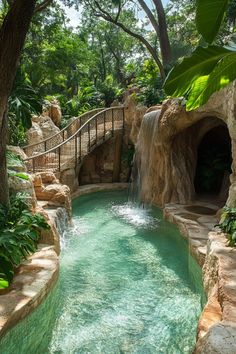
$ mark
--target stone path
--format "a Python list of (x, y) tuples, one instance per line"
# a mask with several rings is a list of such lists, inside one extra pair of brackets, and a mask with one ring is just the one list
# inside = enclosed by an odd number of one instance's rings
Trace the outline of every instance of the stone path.
[(208, 235), (209, 232), (214, 229), (214, 227), (217, 223), (216, 213), (219, 209), (218, 205), (200, 201), (195, 202), (187, 205), (173, 204), (167, 204), (164, 209), (164, 215), (166, 219), (172, 222), (177, 225), (184, 237), (188, 239), (190, 247), (190, 251), (194, 256), (197, 260), (200, 265), (203, 266), (205, 259), (207, 247)]

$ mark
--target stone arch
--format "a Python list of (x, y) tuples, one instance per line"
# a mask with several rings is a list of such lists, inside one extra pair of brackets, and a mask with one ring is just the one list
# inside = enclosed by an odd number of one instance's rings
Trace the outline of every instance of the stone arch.
[[(232, 172), (230, 176), (230, 182), (227, 204), (232, 207), (235, 203), (236, 197), (236, 176), (235, 171), (236, 167), (235, 152), (236, 133), (235, 122), (236, 107), (234, 104), (236, 97), (231, 87), (227, 90), (216, 94), (205, 106), (195, 111), (187, 112), (181, 102), (177, 100), (168, 100), (164, 102), (161, 109), (144, 115), (140, 131), (136, 151), (139, 156), (140, 164), (141, 186), (141, 197), (144, 201), (153, 203), (162, 207), (168, 203), (175, 203), (186, 204), (192, 201), (196, 198), (196, 194), (194, 181), (197, 166), (198, 150), (199, 145), (206, 134), (210, 131), (217, 127), (224, 127), (229, 133), (228, 138), (231, 142), (232, 152)], [(226, 202), (226, 194), (223, 201)]]
[[(197, 122), (172, 137), (170, 152), (171, 162), (173, 173), (172, 179), (174, 183), (174, 188), (178, 194), (173, 198), (178, 198), (177, 202), (187, 202), (193, 200), (197, 197), (213, 198), (217, 196), (218, 201), (224, 204), (227, 198), (229, 186), (229, 176), (230, 168), (227, 174), (224, 170), (224, 160), (219, 160), (220, 156), (220, 148), (224, 148), (224, 153), (228, 160), (227, 162), (231, 164), (232, 160), (231, 155), (231, 141), (227, 126), (223, 120), (210, 115), (199, 119)], [(217, 158), (220, 166), (217, 170)], [(209, 150), (203, 151), (204, 148)]]

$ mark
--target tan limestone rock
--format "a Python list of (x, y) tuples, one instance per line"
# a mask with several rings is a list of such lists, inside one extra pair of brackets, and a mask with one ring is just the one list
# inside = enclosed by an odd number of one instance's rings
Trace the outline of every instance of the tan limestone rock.
[[(40, 117), (42, 118), (40, 121), (39, 125), (43, 135), (43, 139), (46, 139), (60, 132), (60, 130), (54, 123), (50, 117)], [(58, 143), (62, 142), (62, 139), (59, 135), (58, 138)]]
[(20, 147), (16, 146), (8, 145), (7, 148), (7, 150), (9, 150), (18, 156), (23, 160), (27, 158), (27, 155), (25, 153)]
[(49, 113), (50, 117), (54, 123), (55, 125), (59, 127), (61, 123), (62, 116), (61, 109), (57, 101), (56, 102), (52, 102), (51, 106), (50, 107), (50, 111)]
[(42, 179), (40, 174), (36, 174), (32, 175), (32, 180), (34, 187), (38, 187), (42, 188)]
[(236, 354), (236, 328), (235, 324), (225, 322), (221, 322), (216, 324), (211, 327), (206, 335), (198, 343), (195, 352), (197, 354), (199, 353), (204, 354)]
[[(177, 99), (170, 99), (165, 101), (160, 109), (145, 114), (141, 127), (137, 143), (138, 158), (138, 163), (141, 167), (142, 191), (142, 196), (146, 201), (153, 202), (159, 206), (163, 206), (167, 203), (187, 203), (193, 200), (195, 196), (194, 180), (197, 161), (197, 149), (201, 141), (205, 134), (214, 128), (227, 126), (231, 140), (233, 161), (232, 166), (232, 173), (230, 177), (230, 185), (227, 204), (233, 206), (236, 199), (236, 143), (236, 126), (235, 122), (236, 106), (236, 84), (235, 82), (224, 89), (214, 94), (210, 99), (206, 105), (194, 111), (186, 112), (183, 100)], [(134, 104), (130, 104), (130, 110), (134, 116)], [(224, 190), (224, 198), (228, 191)]]
[(35, 308), (39, 305), (48, 293), (50, 292), (57, 280), (59, 267), (57, 254), (55, 252), (54, 247), (46, 245), (39, 244), (37, 252), (30, 256), (18, 269), (11, 285), (7, 290), (6, 294), (2, 294), (0, 297), (0, 336), (4, 335), (8, 330), (25, 317)]
[(26, 193), (27, 197), (26, 197), (29, 204), (33, 210), (34, 210), (37, 204), (37, 201), (35, 192), (31, 176), (27, 174), (29, 178), (28, 180), (12, 175), (10, 175), (8, 179), (9, 187), (10, 190), (15, 192), (15, 193), (19, 192), (24, 193)]
[(131, 94), (132, 95), (127, 95), (126, 98), (124, 105), (125, 105), (125, 134), (124, 139), (127, 144), (130, 139), (134, 144), (137, 142), (137, 138), (140, 128), (143, 117), (147, 109), (147, 107), (137, 105), (136, 96)]
[(69, 212), (71, 211), (70, 190), (68, 186), (59, 184), (47, 184), (49, 185), (44, 185), (41, 187), (35, 187), (35, 192), (38, 200), (48, 201), (48, 205), (59, 206), (65, 207)]
[(58, 179), (56, 177), (54, 173), (50, 171), (46, 171), (44, 172), (39, 172), (41, 173), (37, 174), (41, 176), (42, 182), (44, 184), (58, 184), (60, 183)]
[(26, 134), (27, 136), (28, 145), (39, 143), (44, 139), (42, 130), (41, 129), (38, 123), (34, 122), (32, 122), (32, 127), (28, 130)]
[(77, 189), (78, 185), (78, 179), (76, 175), (76, 172), (74, 168), (70, 168), (72, 169), (69, 169), (62, 171), (60, 175), (60, 179), (61, 183), (66, 185), (69, 186), (70, 190), (73, 191)]
[(50, 227), (50, 229), (46, 230), (42, 229), (40, 233), (40, 238), (39, 242), (43, 244), (53, 245), (56, 253), (59, 255), (60, 253), (60, 237), (57, 229), (55, 223), (55, 221), (49, 217), (49, 213), (42, 208), (43, 207), (38, 206), (36, 210), (36, 212), (42, 215), (46, 220)]

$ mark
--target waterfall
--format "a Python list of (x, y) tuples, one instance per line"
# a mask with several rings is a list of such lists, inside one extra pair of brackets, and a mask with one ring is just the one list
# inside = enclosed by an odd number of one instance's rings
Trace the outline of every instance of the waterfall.
[(139, 204), (150, 202), (152, 201), (151, 173), (152, 166), (151, 165), (151, 160), (153, 155), (155, 144), (155, 132), (158, 127), (158, 120), (162, 109), (158, 109), (160, 110), (150, 112), (144, 115), (138, 137), (138, 140), (136, 145), (136, 149), (133, 161), (133, 166), (131, 176), (131, 181), (129, 191), (129, 201)]
[(128, 198), (128, 202), (139, 205), (141, 204), (140, 195), (140, 186), (141, 188), (140, 173), (139, 162), (137, 161), (138, 157), (138, 156), (135, 152), (133, 159), (133, 161), (131, 175), (129, 186)]
[(70, 216), (68, 212), (65, 208), (61, 207), (60, 207), (56, 209), (55, 217), (54, 221), (55, 220), (56, 227), (59, 233), (60, 237), (61, 247), (62, 245), (62, 248), (65, 243), (65, 232), (71, 224), (71, 220)]

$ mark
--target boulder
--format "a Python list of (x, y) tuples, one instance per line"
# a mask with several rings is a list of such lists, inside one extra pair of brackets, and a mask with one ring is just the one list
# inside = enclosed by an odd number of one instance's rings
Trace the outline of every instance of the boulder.
[(228, 322), (221, 322), (214, 325), (210, 328), (208, 332), (198, 344), (195, 353), (204, 354), (236, 354), (236, 328), (235, 324)]
[(54, 249), (59, 256), (60, 252), (60, 237), (59, 233), (55, 224), (54, 218), (51, 219), (48, 212), (46, 211), (41, 207), (37, 207), (36, 212), (42, 215), (46, 220), (50, 227), (50, 229), (44, 230), (46, 229), (42, 229), (40, 233), (40, 243), (45, 244), (54, 245)]
[[(39, 125), (43, 135), (43, 139), (46, 139), (60, 132), (60, 130), (54, 123), (50, 117), (42, 117), (42, 119), (40, 121)], [(56, 138), (58, 139), (57, 142), (58, 144), (63, 141), (60, 135)]]
[(52, 120), (57, 127), (59, 127), (61, 123), (62, 116), (61, 111), (61, 109), (57, 101), (55, 102), (56, 101), (52, 102), (51, 106), (50, 107), (49, 115)]
[(44, 139), (43, 133), (38, 123), (34, 122), (32, 122), (32, 127), (28, 130), (26, 134), (27, 136), (28, 145), (39, 143)]
[(56, 177), (54, 173), (50, 171), (44, 171), (46, 172), (42, 172), (35, 175), (38, 176), (40, 176), (42, 180), (42, 183), (45, 184), (58, 184), (60, 183), (58, 179)]
[(7, 146), (7, 150), (8, 150), (12, 152), (23, 160), (27, 158), (27, 155), (25, 153), (20, 147), (16, 146), (9, 145)]
[[(70, 214), (71, 210), (71, 206), (70, 189), (68, 186), (60, 184), (54, 175), (49, 173), (36, 173), (33, 178), (34, 184), (34, 188), (36, 195), (37, 199), (43, 201), (47, 201), (47, 205), (53, 206), (64, 207)], [(46, 180), (50, 184), (44, 184)]]
[(8, 179), (9, 187), (10, 190), (16, 192), (14, 193), (22, 192), (28, 194), (28, 198), (27, 199), (32, 209), (36, 209), (35, 208), (37, 204), (37, 201), (33, 184), (30, 174), (29, 176), (28, 174), (29, 180), (23, 179), (14, 175), (10, 175)]
[(127, 145), (130, 140), (134, 144), (136, 144), (138, 135), (143, 117), (147, 109), (147, 107), (143, 106), (139, 106), (137, 103), (136, 96), (132, 94), (133, 95), (126, 95), (126, 99), (124, 104), (126, 108), (125, 109), (125, 133), (124, 140)]
[(43, 113), (41, 114), (45, 117), (50, 117), (54, 124), (58, 127), (60, 126), (62, 117), (61, 109), (59, 103), (56, 99), (55, 99), (50, 102), (46, 102), (43, 108)]

